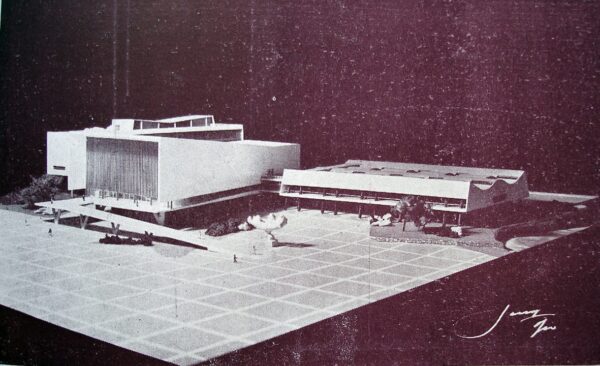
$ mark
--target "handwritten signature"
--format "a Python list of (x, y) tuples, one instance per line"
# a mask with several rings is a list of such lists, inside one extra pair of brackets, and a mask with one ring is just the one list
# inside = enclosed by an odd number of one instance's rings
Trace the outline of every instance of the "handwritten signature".
[[(510, 317), (522, 317), (520, 321), (521, 322), (534, 319), (540, 319), (533, 326), (534, 330), (530, 337), (533, 338), (539, 334), (548, 331), (557, 329), (557, 326), (546, 325), (548, 321), (548, 317), (556, 316), (553, 314), (540, 314), (540, 309), (531, 310), (510, 312), (508, 315)], [(473, 336), (468, 336), (458, 335), (459, 337), (467, 339), (475, 339), (480, 338), (486, 336), (492, 332), (498, 325), (508, 312), (510, 305), (507, 305), (502, 312), (493, 325), (483, 333)]]

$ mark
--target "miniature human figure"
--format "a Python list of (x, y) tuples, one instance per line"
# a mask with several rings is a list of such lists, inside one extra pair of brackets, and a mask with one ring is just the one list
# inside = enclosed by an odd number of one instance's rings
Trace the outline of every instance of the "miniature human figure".
[(51, 237), (53, 237), (52, 229), (50, 227), (48, 231), (48, 236)]
[(83, 201), (85, 201), (85, 195), (83, 195), (82, 198)]
[(253, 245), (253, 254), (256, 255), (256, 246)]
[(235, 253), (233, 257), (233, 262), (236, 263), (237, 263), (237, 257)]

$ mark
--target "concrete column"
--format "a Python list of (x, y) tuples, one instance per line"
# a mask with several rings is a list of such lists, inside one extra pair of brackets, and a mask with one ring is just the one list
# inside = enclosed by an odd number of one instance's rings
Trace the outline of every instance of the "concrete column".
[(60, 209), (52, 209), (52, 210), (54, 217), (54, 222), (55, 224), (59, 224), (60, 217), (62, 213), (62, 210)]
[(86, 228), (89, 216), (85, 216), (80, 214), (79, 216), (80, 220), (80, 225), (81, 229), (85, 229)]
[(111, 222), (112, 231), (113, 235), (118, 235), (120, 227), (120, 224), (116, 224)]
[(153, 216), (158, 225), (164, 225), (166, 216), (166, 212), (159, 212), (157, 213), (153, 213)]

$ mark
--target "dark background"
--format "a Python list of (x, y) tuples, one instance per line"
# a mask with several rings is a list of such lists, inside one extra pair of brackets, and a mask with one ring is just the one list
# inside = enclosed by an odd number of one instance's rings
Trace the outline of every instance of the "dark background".
[(45, 173), (45, 132), (108, 125), (111, 118), (162, 118), (192, 113), (215, 115), (217, 121), (244, 123), (247, 138), (301, 142), (304, 167), (342, 162), (350, 158), (526, 169), (532, 190), (597, 194), (600, 181), (600, 134), (597, 127), (600, 90), (600, 1), (477, 1), (393, 1), (251, 0), (229, 1), (76, 1), (3, 1), (0, 39), (0, 193), (25, 185), (30, 176)]

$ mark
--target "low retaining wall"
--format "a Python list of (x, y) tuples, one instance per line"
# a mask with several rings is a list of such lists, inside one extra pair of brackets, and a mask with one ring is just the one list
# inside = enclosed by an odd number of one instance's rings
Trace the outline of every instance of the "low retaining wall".
[(450, 238), (446, 238), (436, 237), (419, 239), (417, 238), (380, 237), (376, 236), (369, 236), (374, 240), (381, 242), (400, 242), (416, 244), (448, 245), (459, 246), (484, 247), (499, 247), (502, 245), (499, 243), (481, 242), (475, 241), (463, 240), (459, 240)]
[[(417, 244), (449, 245), (458, 246), (483, 247), (503, 247), (502, 243), (496, 241), (483, 240), (475, 240), (469, 236), (461, 238), (454, 238), (437, 236), (433, 234), (425, 234), (423, 231), (411, 230), (402, 231), (402, 223), (398, 223), (391, 226), (377, 227), (379, 226), (372, 226), (369, 233), (370, 237), (375, 240), (381, 242), (401, 242)], [(408, 222), (406, 228), (408, 229), (409, 225)]]

